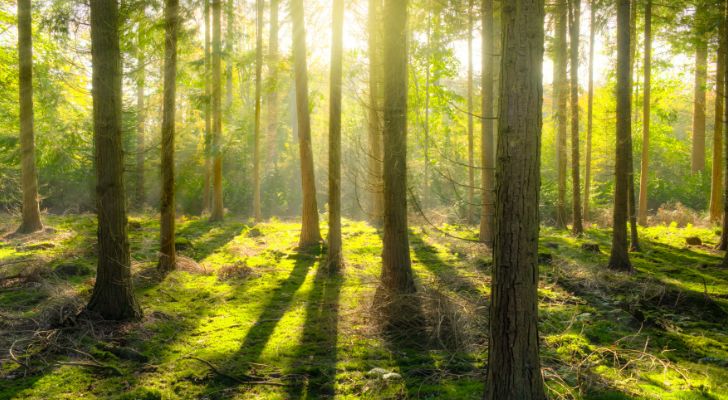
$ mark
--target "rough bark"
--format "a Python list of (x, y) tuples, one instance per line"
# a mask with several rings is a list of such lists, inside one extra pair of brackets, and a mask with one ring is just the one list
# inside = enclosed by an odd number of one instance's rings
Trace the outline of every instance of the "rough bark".
[(630, 22), (630, 0), (617, 0), (617, 90), (616, 97), (617, 105), (615, 178), (613, 217), (613, 229), (611, 253), (608, 266), (612, 269), (626, 271), (631, 271), (632, 267), (629, 259), (627, 233), (629, 182), (630, 177), (629, 170), (629, 152), (631, 144), (631, 101)]
[(481, 134), (481, 162), (482, 206), (479, 237), (480, 241), (488, 245), (492, 245), (494, 233), (494, 181), (495, 157), (493, 124), (494, 108), (493, 77), (494, 63), (493, 56), (494, 38), (493, 29), (494, 25), (493, 8), (493, 0), (482, 0), (482, 41), (483, 45), (482, 56), (482, 87), (481, 110), (482, 117)]
[(581, 0), (569, 0), (569, 16), (570, 42), (570, 73), (571, 127), (572, 173), (572, 231), (575, 235), (579, 235), (583, 233), (580, 184), (580, 167), (579, 108), (579, 83), (578, 78), (579, 56), (579, 43), (581, 7)]
[(710, 220), (715, 223), (720, 222), (723, 206), (723, 200), (722, 195), (723, 187), (722, 183), (723, 179), (722, 151), (723, 143), (723, 111), (725, 102), (724, 95), (724, 77), (726, 65), (726, 45), (725, 35), (726, 23), (724, 16), (719, 23), (719, 47), (717, 52), (716, 75), (715, 110), (714, 128), (712, 158), (711, 191), (709, 210)]
[(219, 221), (223, 219), (224, 215), (222, 191), (222, 155), (221, 142), (222, 138), (221, 87), (221, 0), (212, 0), (212, 72), (211, 99), (212, 127), (211, 150), (213, 160), (212, 164), (213, 192), (212, 206), (210, 218), (211, 221)]
[(367, 185), (370, 189), (370, 210), (369, 214), (370, 220), (374, 225), (381, 226), (383, 222), (384, 204), (382, 174), (383, 153), (382, 144), (382, 98), (383, 94), (382, 73), (382, 41), (381, 22), (382, 0), (369, 0), (368, 25), (369, 80), (368, 136), (368, 168)]
[(137, 57), (136, 98), (136, 107), (137, 117), (136, 132), (135, 177), (134, 200), (135, 209), (142, 210), (145, 205), (145, 173), (144, 169), (145, 157), (145, 127), (146, 123), (145, 100), (145, 80), (146, 76), (145, 65), (145, 58), (142, 41), (141, 23), (138, 28), (139, 29), (136, 53)]
[(566, 201), (567, 147), (567, 103), (569, 92), (567, 77), (567, 19), (566, 0), (556, 2), (555, 9), (554, 70), (554, 78), (553, 82), (556, 131), (557, 192), (556, 217), (556, 226), (560, 228), (566, 228), (567, 224)]
[(584, 221), (588, 222), (590, 218), (591, 161), (592, 157), (593, 112), (594, 88), (594, 59), (595, 47), (596, 25), (596, 1), (592, 0), (590, 6), (590, 43), (588, 66), (588, 96), (586, 145), (585, 154), (585, 175), (584, 186), (583, 215)]
[(272, 164), (275, 165), (277, 153), (278, 109), (278, 82), (279, 42), (278, 38), (279, 20), (278, 13), (279, 9), (278, 0), (270, 0), (270, 28), (269, 36), (268, 69), (267, 110), (267, 144), (266, 171)]
[(637, 86), (633, 84), (637, 45), (636, 34), (638, 7), (637, 1), (631, 0), (630, 5), (631, 8), (630, 13), (630, 71), (629, 77), (630, 81), (630, 88), (634, 99), (630, 105), (631, 111), (635, 113), (630, 122), (630, 133), (628, 137), (627, 156), (628, 173), (627, 202), (627, 207), (630, 238), (629, 251), (639, 251), (640, 248), (639, 243), (637, 223), (637, 210), (634, 179), (633, 144), (631, 130), (631, 124), (633, 120), (639, 119), (639, 111), (636, 107), (632, 109), (632, 104), (637, 104), (639, 97), (639, 90)]
[(174, 270), (176, 265), (175, 232), (175, 166), (174, 159), (175, 147), (176, 85), (178, 19), (179, 13), (179, 0), (165, 0), (164, 16), (165, 20), (165, 46), (163, 114), (161, 138), (161, 167), (162, 185), (160, 210), (161, 214), (160, 229), (160, 251), (158, 269), (165, 273)]
[(205, 117), (204, 150), (203, 212), (209, 212), (211, 209), (211, 178), (212, 166), (211, 153), (212, 131), (211, 96), (211, 53), (210, 49), (211, 45), (210, 0), (204, 0), (204, 11), (203, 16), (205, 20), (205, 42), (204, 46), (205, 58), (205, 75), (204, 79), (205, 91), (204, 109)]
[(642, 120), (643, 124), (640, 181), (638, 216), (638, 221), (640, 225), (647, 226), (648, 189), (649, 161), (650, 116), (651, 96), (651, 60), (652, 38), (651, 30), (652, 8), (652, 0), (645, 0), (645, 15), (644, 40), (645, 44), (644, 55), (644, 76), (643, 113)]
[[(693, 111), (692, 136), (692, 142), (691, 164), (692, 172), (696, 173), (703, 170), (705, 166), (705, 155), (706, 99), (707, 61), (708, 51), (707, 42), (701, 33), (697, 31), (696, 35), (695, 62), (694, 104)], [(698, 3), (695, 19), (698, 20), (702, 18), (705, 12), (704, 8)]]
[(328, 249), (327, 259), (329, 271), (334, 272), (339, 270), (342, 262), (341, 211), (341, 126), (342, 70), (344, 0), (334, 0), (333, 4), (332, 25), (332, 40), (330, 82), (329, 144), (329, 220)]
[(254, 219), (257, 221), (261, 221), (261, 184), (260, 161), (261, 111), (262, 81), (263, 49), (263, 42), (262, 38), (263, 34), (264, 3), (263, 0), (256, 0), (257, 7), (256, 22), (256, 36), (255, 95), (254, 138), (253, 161), (253, 202), (252, 206)]
[[(728, 124), (724, 124), (723, 129), (723, 191), (723, 213), (721, 234), (721, 238), (717, 249), (724, 250), (728, 249)], [(724, 43), (728, 44), (728, 1), (725, 5), (723, 38)], [(728, 66), (724, 67), (723, 93), (728, 93)], [(723, 110), (723, 117), (724, 121), (728, 121), (728, 103)], [(723, 266), (728, 266), (728, 251), (723, 262)]]
[(473, 0), (468, 0), (468, 60), (467, 83), (467, 105), (468, 113), (467, 117), (468, 141), (468, 182), (469, 182), (467, 194), (468, 203), (467, 206), (467, 220), (470, 224), (474, 221), (475, 195), (475, 171), (474, 148), (474, 130), (473, 107), (473, 51), (472, 47), (473, 31)]
[(94, 139), (94, 161), (96, 172), (96, 199), (98, 223), (98, 258), (96, 279), (88, 310), (100, 314), (104, 319), (116, 320), (137, 319), (141, 317), (141, 310), (134, 296), (132, 285), (124, 185), (124, 167), (122, 137), (121, 55), (119, 46), (118, 19), (118, 5), (116, 0), (90, 0), (92, 63), (92, 84)]
[(496, 208), (493, 279), (491, 296), (489, 349), (485, 400), (545, 399), (539, 356), (538, 319), (538, 267), (540, 160), (542, 117), (542, 62), (544, 47), (544, 2), (540, 0), (514, 0), (502, 5), (502, 62), (500, 94), (498, 157), (496, 172)]
[(290, 4), (293, 29), (293, 51), (296, 97), (296, 103), (301, 171), (301, 179), (303, 199), (302, 210), (302, 227), (299, 242), (300, 248), (318, 244), (321, 240), (316, 194), (313, 156), (312, 150), (308, 92), (308, 84), (306, 50), (306, 36), (304, 20), (304, 10), (302, 0), (291, 0)]
[(32, 70), (33, 66), (32, 43), (31, 0), (18, 0), (17, 8), (18, 14), (18, 45), (19, 67), (19, 100), (20, 122), (21, 180), (23, 202), (22, 203), (22, 219), (21, 224), (17, 231), (19, 233), (30, 233), (43, 229), (40, 213), (35, 155), (34, 124)]

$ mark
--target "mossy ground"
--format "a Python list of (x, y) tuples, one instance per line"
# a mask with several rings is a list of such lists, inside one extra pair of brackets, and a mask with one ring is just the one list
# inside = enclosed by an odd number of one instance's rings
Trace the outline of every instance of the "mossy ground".
[[(142, 215), (131, 218), (130, 231), (136, 292), (145, 313), (143, 321), (116, 325), (68, 318), (87, 298), (93, 283), (95, 219), (89, 215), (46, 217), (52, 231), (17, 237), (7, 235), (17, 222), (7, 217), (0, 225), (0, 277), (23, 276), (0, 281), (0, 398), (125, 398), (129, 399), (224, 398), (400, 398), (481, 399), (486, 355), (490, 258), (486, 248), (417, 226), (411, 228), (412, 259), (426, 321), (425, 336), (391, 338), (380, 333), (371, 306), (379, 275), (381, 243), (377, 230), (362, 222), (344, 222), (345, 265), (341, 276), (329, 276), (320, 250), (297, 251), (298, 224), (276, 220), (256, 225), (233, 217), (215, 225), (198, 218), (181, 218), (178, 222), (180, 253), (197, 261), (202, 268), (185, 268), (160, 279), (153, 274), (159, 230), (155, 217)], [(711, 229), (660, 227), (641, 230), (642, 252), (631, 254), (637, 273), (627, 275), (605, 271), (610, 232), (593, 228), (582, 239), (544, 227), (541, 248), (540, 323), (544, 374), (551, 398), (616, 399), (728, 399), (728, 271), (717, 267), (721, 254), (711, 249), (718, 237)], [(114, 354), (103, 343), (137, 351), (144, 359)], [(287, 386), (239, 383), (246, 374)], [(455, 236), (473, 237), (473, 233), (459, 226), (445, 226), (440, 228)], [(597, 243), (602, 250), (596, 254), (581, 249), (582, 243)], [(685, 246), (686, 236), (700, 236), (703, 246)], [(401, 378), (383, 379), (373, 368), (401, 374)], [(92, 362), (113, 368), (80, 367), (79, 362)], [(198, 359), (205, 360), (218, 369), (217, 373)], [(50, 326), (56, 319), (66, 326)]]

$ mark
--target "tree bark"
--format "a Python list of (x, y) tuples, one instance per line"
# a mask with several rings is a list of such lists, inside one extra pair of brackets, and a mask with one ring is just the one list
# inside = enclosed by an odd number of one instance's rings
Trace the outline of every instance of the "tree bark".
[(596, 25), (596, 1), (592, 0), (590, 6), (590, 42), (588, 76), (588, 94), (587, 125), (585, 161), (585, 178), (584, 189), (583, 212), (583, 217), (585, 222), (590, 220), (590, 200), (591, 178), (592, 142), (593, 126), (593, 111), (594, 89), (594, 59), (595, 47)]
[(583, 228), (581, 212), (580, 171), (580, 158), (579, 149), (580, 145), (579, 134), (579, 83), (578, 78), (579, 56), (579, 43), (581, 7), (581, 0), (569, 0), (569, 4), (570, 50), (570, 63), (571, 115), (571, 138), (572, 160), (572, 214), (573, 218), (572, 231), (575, 235), (579, 235), (583, 233)]
[(726, 23), (723, 16), (719, 24), (719, 47), (717, 53), (716, 78), (715, 109), (714, 129), (712, 163), (711, 186), (711, 193), (709, 210), (710, 220), (715, 223), (720, 222), (723, 205), (722, 193), (723, 189), (722, 183), (723, 179), (722, 151), (723, 143), (723, 111), (725, 103), (724, 85), (725, 83), (724, 79), (726, 64), (726, 44), (725, 35)]
[(161, 272), (166, 273), (175, 269), (176, 265), (175, 232), (175, 166), (174, 159), (175, 147), (176, 84), (177, 50), (177, 40), (179, 20), (179, 0), (165, 0), (164, 14), (165, 18), (165, 52), (164, 75), (164, 103), (161, 138), (161, 165), (162, 187), (161, 195), (160, 252), (158, 267)]
[(468, 201), (467, 208), (467, 220), (470, 224), (474, 221), (475, 191), (475, 171), (474, 148), (474, 130), (473, 107), (473, 51), (472, 47), (473, 31), (473, 0), (468, 0), (468, 64), (467, 81), (468, 137), (468, 180), (469, 184), (467, 194)]
[(627, 237), (628, 207), (629, 183), (630, 176), (629, 169), (629, 152), (631, 144), (631, 96), (630, 27), (630, 0), (617, 0), (617, 92), (616, 97), (617, 107), (615, 178), (613, 221), (613, 232), (611, 253), (608, 267), (615, 270), (631, 271), (632, 267), (629, 259)]
[(652, 0), (645, 0), (645, 16), (644, 39), (645, 43), (644, 60), (644, 75), (643, 122), (641, 164), (638, 221), (640, 225), (647, 226), (648, 187), (649, 152), (651, 93), (651, 60), (652, 38), (651, 30), (652, 8)]
[(567, 19), (566, 0), (556, 2), (555, 9), (554, 68), (554, 78), (553, 82), (556, 129), (556, 146), (557, 182), (556, 226), (563, 229), (567, 226), (566, 199), (567, 149), (567, 101), (569, 94), (567, 75)]
[(137, 125), (136, 128), (136, 157), (135, 176), (136, 180), (135, 184), (134, 201), (135, 209), (142, 210), (145, 205), (145, 173), (144, 169), (145, 153), (145, 127), (146, 123), (145, 100), (145, 79), (146, 75), (145, 66), (145, 57), (143, 48), (142, 25), (138, 25), (137, 56), (136, 96)]
[(494, 233), (494, 180), (495, 162), (493, 118), (494, 113), (493, 73), (494, 67), (493, 52), (494, 44), (494, 33), (493, 0), (482, 0), (482, 72), (482, 87), (481, 112), (482, 116), (481, 135), (481, 160), (482, 206), (479, 237), (480, 241), (488, 245), (492, 245)]
[(17, 8), (18, 16), (18, 46), (19, 68), (19, 100), (20, 122), (21, 168), (21, 182), (23, 199), (22, 208), (22, 221), (20, 226), (17, 230), (18, 233), (30, 233), (44, 229), (40, 217), (37, 175), (35, 160), (34, 121), (33, 100), (33, 80), (31, 4), (31, 0), (18, 0)]
[(369, 82), (368, 134), (368, 175), (366, 180), (370, 193), (370, 221), (375, 225), (380, 227), (383, 223), (384, 204), (382, 174), (383, 159), (382, 138), (382, 106), (383, 89), (382, 78), (383, 71), (382, 56), (382, 0), (369, 0), (368, 23)]
[(406, 158), (407, 148), (407, 84), (408, 80), (407, 69), (407, 0), (387, 0), (384, 4), (383, 15), (385, 40), (383, 44), (384, 52), (383, 63), (386, 67), (384, 77), (384, 212), (382, 287), (390, 294), (401, 295), (415, 292), (408, 242)]
[(489, 349), (485, 400), (545, 399), (539, 356), (538, 319), (538, 266), (540, 163), (542, 116), (542, 62), (544, 47), (544, 2), (540, 0), (513, 0), (502, 5), (502, 62), (500, 94), (498, 157), (496, 173), (496, 208), (493, 279), (491, 296)]
[(220, 221), (224, 218), (222, 180), (222, 153), (221, 144), (222, 136), (221, 89), (221, 0), (212, 0), (212, 83), (211, 87), (212, 119), (212, 130), (211, 147), (213, 158), (213, 165), (212, 169), (213, 181), (213, 193), (212, 208), (210, 218), (211, 221)]
[(293, 29), (293, 50), (296, 96), (297, 117), (299, 141), (299, 149), (301, 168), (301, 178), (303, 198), (302, 211), (302, 227), (299, 242), (301, 248), (318, 244), (321, 240), (316, 195), (314, 167), (311, 138), (308, 92), (308, 84), (306, 50), (306, 36), (304, 20), (304, 10), (302, 0), (291, 0), (290, 4)]
[(212, 162), (211, 158), (212, 126), (211, 103), (211, 55), (210, 46), (211, 48), (210, 0), (204, 0), (205, 38), (204, 50), (205, 64), (204, 78), (205, 92), (204, 110), (205, 116), (204, 151), (204, 167), (203, 200), (203, 213), (211, 211), (211, 182)]
[(278, 113), (278, 75), (279, 49), (278, 32), (279, 26), (278, 7), (278, 0), (270, 0), (270, 26), (269, 39), (268, 70), (269, 75), (268, 79), (267, 100), (267, 140), (267, 147), (266, 170), (272, 165), (276, 164), (277, 149)]
[[(723, 125), (723, 187), (724, 191), (723, 206), (723, 213), (721, 239), (718, 248), (725, 251), (728, 246), (728, 123)], [(728, 0), (725, 4), (723, 37), (721, 38), (724, 44), (728, 44)], [(724, 67), (723, 94), (728, 93), (728, 66)], [(728, 121), (728, 104), (725, 104), (723, 111), (723, 117), (724, 121)], [(728, 252), (726, 252), (722, 263), (723, 268), (728, 267)]]
[(329, 272), (335, 272), (339, 270), (343, 261), (342, 250), (341, 223), (341, 120), (343, 33), (344, 5), (343, 0), (334, 0), (333, 4), (332, 25), (332, 38), (330, 84), (329, 145), (329, 220), (328, 253), (327, 257)]
[(225, 17), (226, 21), (225, 40), (225, 50), (224, 48), (226, 70), (225, 71), (226, 82), (225, 93), (225, 105), (224, 109), (226, 114), (226, 123), (230, 125), (229, 121), (232, 115), (231, 111), (233, 99), (233, 56), (234, 28), (234, 17), (233, 8), (234, 0), (227, 0)]
[(631, 111), (635, 113), (633, 118), (630, 122), (630, 134), (628, 137), (627, 155), (628, 175), (628, 189), (627, 187), (628, 201), (627, 208), (630, 231), (630, 251), (639, 251), (639, 243), (637, 223), (637, 210), (634, 179), (633, 144), (631, 130), (631, 122), (639, 118), (639, 111), (636, 107), (632, 110), (632, 105), (637, 103), (639, 96), (639, 89), (633, 84), (637, 45), (636, 32), (638, 9), (638, 4), (636, 0), (630, 0), (630, 39), (630, 72), (629, 76), (630, 80), (630, 91), (633, 92), (634, 100), (630, 105)]
[(118, 19), (118, 5), (116, 0), (91, 0), (90, 6), (92, 61), (92, 82), (94, 141), (94, 160), (97, 178), (96, 193), (98, 224), (98, 254), (97, 275), (92, 295), (87, 309), (111, 320), (140, 319), (142, 312), (134, 296), (132, 285), (124, 185), (124, 167), (122, 137), (121, 55), (119, 46)]
[[(703, 170), (705, 166), (705, 135), (706, 117), (705, 113), (706, 95), (707, 67), (707, 58), (708, 54), (707, 43), (703, 36), (700, 32), (696, 32), (695, 73), (694, 96), (693, 121), (692, 127), (693, 131), (692, 140), (693, 141), (691, 162), (692, 172), (696, 173)], [(695, 15), (696, 21), (700, 20), (706, 11), (699, 3)]]
[(256, 0), (257, 7), (256, 22), (256, 62), (255, 71), (256, 75), (255, 90), (255, 105), (254, 138), (253, 165), (253, 216), (256, 221), (260, 221), (262, 217), (261, 214), (261, 190), (260, 157), (261, 113), (262, 79), (263, 49), (263, 37), (264, 0)]
[[(429, 8), (427, 12), (426, 39), (426, 45), (427, 51), (425, 57), (425, 94), (424, 117), (424, 144), (423, 148), (424, 168), (424, 187), (422, 199), (422, 206), (425, 211), (430, 205), (430, 159), (429, 155), (430, 147), (430, 105), (431, 93), (430, 89), (431, 85), (431, 60), (430, 55), (432, 31), (432, 12)], [(431, 2), (428, 2), (428, 8), (431, 6)]]

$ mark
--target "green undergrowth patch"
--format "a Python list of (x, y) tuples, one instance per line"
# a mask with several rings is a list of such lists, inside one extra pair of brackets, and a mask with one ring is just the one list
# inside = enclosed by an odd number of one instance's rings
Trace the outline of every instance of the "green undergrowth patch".
[[(20, 276), (3, 280), (0, 293), (0, 349), (13, 349), (0, 352), (0, 398), (109, 398), (132, 399), (263, 398), (268, 399), (319, 398), (366, 399), (397, 398), (478, 399), (482, 396), (486, 362), (491, 259), (488, 248), (474, 242), (474, 228), (448, 224), (437, 229), (415, 226), (410, 229), (411, 257), (419, 291), (417, 299), (424, 323), (409, 335), (392, 336), (379, 331), (373, 301), (380, 272), (381, 232), (366, 223), (346, 220), (343, 224), (345, 266), (340, 276), (327, 273), (324, 247), (302, 250), (296, 248), (300, 225), (294, 222), (273, 220), (258, 224), (233, 216), (218, 224), (194, 217), (180, 217), (177, 222), (180, 269), (162, 278), (155, 274), (159, 226), (155, 215), (132, 215), (129, 226), (135, 290), (144, 312), (143, 321), (119, 324), (91, 322), (73, 317), (89, 297), (94, 275), (95, 218), (91, 215), (47, 216), (48, 231), (20, 237), (9, 236), (14, 220), (0, 226), (0, 277)], [(610, 241), (608, 230), (592, 229), (580, 238), (544, 227), (540, 246), (541, 280), (539, 290), (543, 372), (551, 398), (596, 399), (727, 399), (728, 328), (724, 313), (728, 291), (728, 272), (716, 267), (721, 255), (711, 248), (718, 237), (709, 229), (672, 227), (642, 229), (642, 252), (632, 254), (635, 274), (616, 274), (605, 269)], [(687, 246), (685, 237), (699, 237), (703, 245)]]

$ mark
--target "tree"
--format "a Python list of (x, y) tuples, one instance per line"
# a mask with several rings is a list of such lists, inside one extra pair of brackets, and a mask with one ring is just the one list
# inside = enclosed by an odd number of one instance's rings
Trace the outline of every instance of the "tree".
[(560, 228), (565, 228), (567, 219), (565, 202), (566, 194), (567, 152), (567, 103), (568, 95), (567, 66), (567, 19), (566, 0), (556, 2), (555, 6), (554, 71), (553, 87), (554, 91), (554, 111), (556, 126), (557, 191), (556, 218), (556, 225)]
[(628, 253), (627, 232), (629, 181), (630, 177), (629, 168), (629, 152), (631, 144), (631, 93), (630, 30), (630, 0), (617, 0), (617, 78), (616, 99), (617, 103), (615, 179), (613, 217), (613, 229), (611, 255), (609, 261), (609, 268), (617, 270), (628, 271), (632, 269)]
[(384, 76), (384, 128), (383, 132), (384, 144), (384, 217), (382, 267), (381, 283), (386, 294), (395, 296), (415, 292), (409, 249), (407, 214), (407, 181), (406, 176), (407, 154), (407, 36), (407, 0), (386, 0), (383, 8), (384, 36), (388, 39), (383, 41), (383, 64), (386, 68)]
[(136, 158), (135, 175), (134, 204), (136, 209), (143, 209), (146, 201), (145, 196), (145, 174), (144, 170), (145, 152), (145, 84), (146, 74), (145, 57), (143, 45), (143, 35), (142, 31), (143, 25), (139, 23), (137, 29), (137, 47), (136, 51), (137, 59), (136, 96), (137, 125), (136, 126)]
[(121, 60), (119, 44), (118, 19), (118, 5), (116, 0), (91, 0), (90, 9), (94, 143), (94, 158), (96, 173), (96, 199), (98, 223), (98, 259), (96, 280), (87, 310), (100, 314), (104, 319), (116, 320), (137, 319), (141, 317), (141, 310), (134, 297), (132, 285), (124, 185), (124, 158), (122, 142)]
[(211, 181), (212, 163), (211, 159), (212, 127), (211, 99), (212, 95), (211, 88), (211, 55), (210, 46), (211, 48), (210, 0), (204, 0), (204, 15), (205, 22), (204, 53), (204, 71), (205, 75), (204, 80), (204, 88), (205, 92), (204, 105), (205, 124), (204, 143), (204, 172), (203, 195), (203, 211), (211, 211)]
[(268, 120), (267, 143), (268, 153), (266, 165), (270, 165), (271, 162), (275, 163), (275, 158), (277, 146), (276, 139), (277, 139), (278, 117), (278, 90), (277, 86), (278, 78), (278, 28), (279, 24), (278, 17), (278, 0), (270, 0), (270, 22), (268, 64), (269, 82), (267, 101)]
[(468, 153), (468, 184), (467, 197), (468, 201), (467, 210), (467, 221), (471, 223), (474, 219), (475, 194), (475, 176), (474, 153), (474, 130), (473, 107), (473, 51), (472, 47), (473, 31), (473, 16), (474, 12), (473, 5), (473, 0), (468, 0), (467, 8), (468, 24), (468, 36), (467, 40), (468, 46), (467, 94), (467, 108), (468, 110), (467, 121)]
[(572, 167), (572, 207), (573, 221), (572, 230), (575, 235), (579, 235), (583, 233), (581, 210), (580, 175), (579, 150), (579, 85), (578, 76), (579, 56), (580, 12), (581, 4), (580, 0), (569, 0), (569, 7), (570, 53), (571, 125)]
[(31, 5), (31, 0), (18, 0), (17, 8), (18, 14), (18, 46), (19, 68), (19, 100), (20, 122), (21, 166), (21, 181), (23, 198), (22, 209), (22, 221), (20, 226), (17, 230), (18, 233), (30, 233), (43, 229), (40, 215), (36, 165), (35, 164), (35, 152), (33, 98), (33, 71)]
[(212, 111), (212, 129), (211, 148), (213, 156), (213, 164), (212, 168), (213, 182), (213, 196), (210, 220), (215, 221), (221, 221), (224, 215), (222, 192), (222, 151), (221, 147), (222, 125), (221, 100), (221, 0), (212, 0), (212, 76), (211, 95)]
[(722, 155), (723, 139), (723, 110), (725, 105), (724, 98), (724, 76), (726, 65), (726, 52), (728, 44), (725, 38), (725, 18), (723, 15), (719, 23), (719, 46), (717, 51), (716, 74), (715, 107), (715, 111), (712, 160), (711, 191), (709, 209), (710, 220), (714, 222), (720, 222), (723, 205), (722, 193), (723, 189), (722, 185), (723, 175)]
[(544, 44), (544, 2), (540, 0), (514, 0), (502, 5), (502, 60), (499, 119), (498, 162), (496, 170), (496, 203), (493, 278), (491, 296), (488, 366), (485, 400), (523, 399), (538, 400), (545, 399), (539, 356), (538, 321), (538, 268), (537, 261), (539, 230), (540, 155), (542, 120), (542, 63)]
[(590, 215), (591, 175), (592, 149), (593, 121), (594, 80), (594, 64), (595, 42), (596, 30), (597, 24), (596, 20), (597, 0), (591, 0), (590, 9), (590, 32), (588, 70), (587, 131), (586, 138), (585, 163), (585, 178), (584, 189), (583, 212), (583, 217), (585, 221), (589, 221)]
[(329, 271), (334, 272), (340, 268), (342, 260), (341, 213), (341, 120), (342, 74), (343, 30), (344, 8), (343, 0), (333, 0), (332, 27), (332, 38), (330, 84), (329, 142), (329, 221), (328, 254), (327, 258)]
[(164, 72), (164, 91), (163, 114), (161, 138), (161, 173), (162, 177), (160, 239), (160, 254), (158, 268), (163, 272), (168, 272), (174, 270), (176, 266), (175, 231), (175, 165), (174, 160), (176, 93), (177, 42), (179, 7), (179, 0), (165, 0), (164, 14), (165, 18), (165, 49)]
[(302, 0), (291, 0), (290, 4), (293, 29), (293, 51), (296, 97), (296, 105), (299, 141), (299, 149), (301, 169), (301, 177), (303, 197), (302, 212), (302, 227), (299, 242), (299, 247), (306, 247), (318, 244), (321, 240), (316, 194), (313, 156), (312, 152), (308, 92), (308, 84), (306, 52), (306, 35), (304, 21), (304, 12)]
[(479, 237), (481, 242), (491, 245), (493, 241), (494, 229), (494, 180), (495, 158), (493, 123), (494, 104), (493, 93), (493, 74), (494, 64), (493, 60), (494, 34), (493, 0), (482, 0), (482, 41), (483, 45), (482, 56), (482, 87), (481, 112), (482, 116), (481, 135), (481, 156), (482, 206)]
[[(721, 239), (719, 244), (719, 248), (725, 250), (728, 246), (728, 124), (723, 124), (723, 168), (723, 188), (724, 192), (723, 205), (723, 214)], [(728, 44), (728, 1), (725, 4), (725, 11), (723, 21), (723, 35), (721, 38), (724, 44)], [(728, 93), (728, 66), (724, 67), (723, 93)], [(724, 104), (723, 115), (724, 121), (728, 121), (728, 104)], [(722, 262), (724, 268), (728, 267), (728, 251), (727, 251)]]
[[(382, 39), (381, 24), (382, 0), (369, 0), (368, 21), (369, 83), (368, 132), (368, 173), (367, 178), (371, 199), (370, 219), (372, 223), (378, 226), (382, 225), (384, 209), (382, 162), (383, 158), (382, 141), (382, 103), (383, 89), (382, 78), (383, 68), (381, 51), (383, 38)], [(424, 166), (427, 168), (427, 159)]]
[(260, 137), (262, 81), (263, 47), (263, 22), (264, 4), (263, 0), (257, 0), (256, 27), (256, 45), (255, 86), (254, 146), (253, 157), (253, 214), (256, 221), (261, 221), (261, 198), (260, 155)]
[(703, 170), (705, 166), (705, 135), (706, 117), (705, 113), (706, 95), (707, 67), (707, 61), (708, 51), (707, 44), (700, 25), (705, 17), (706, 10), (702, 1), (698, 1), (695, 13), (695, 75), (693, 112), (692, 135), (693, 146), (692, 147), (691, 160), (692, 172), (696, 173)]
[(638, 219), (639, 225), (647, 226), (647, 212), (649, 153), (650, 121), (650, 114), (651, 106), (650, 102), (651, 90), (651, 60), (652, 38), (651, 30), (652, 20), (652, 0), (645, 0), (644, 53), (644, 76), (643, 115), (642, 122), (643, 122), (641, 163)]

